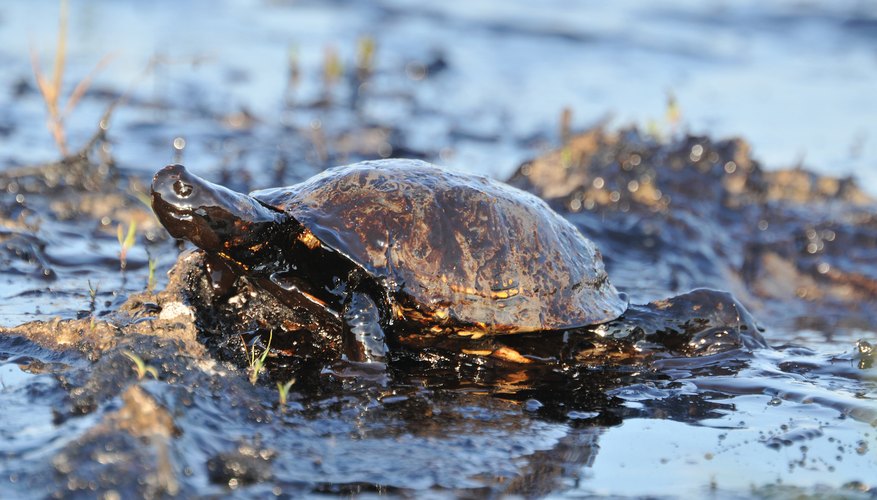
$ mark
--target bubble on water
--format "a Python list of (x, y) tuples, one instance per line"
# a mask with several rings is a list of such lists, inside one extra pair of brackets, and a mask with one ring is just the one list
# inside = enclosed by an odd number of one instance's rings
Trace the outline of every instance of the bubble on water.
[(419, 81), (424, 79), (427, 75), (427, 69), (425, 65), (419, 62), (411, 62), (406, 65), (405, 70), (406, 74), (411, 80), (415, 81)]
[(641, 164), (641, 157), (637, 154), (632, 154), (629, 159), (629, 163), (633, 166), (637, 166)]

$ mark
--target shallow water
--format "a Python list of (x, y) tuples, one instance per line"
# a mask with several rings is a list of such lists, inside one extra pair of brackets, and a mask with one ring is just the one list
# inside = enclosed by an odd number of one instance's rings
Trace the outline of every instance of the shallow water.
[[(109, 52), (116, 56), (66, 122), (72, 150), (91, 137), (107, 104), (130, 88), (130, 98), (113, 113), (109, 134), (121, 181), (104, 180), (83, 190), (3, 182), (0, 272), (0, 326), (53, 318), (109, 318), (127, 297), (146, 288), (149, 257), (156, 259), (158, 290), (178, 254), (141, 203), (142, 181), (167, 162), (181, 160), (204, 176), (241, 190), (293, 183), (329, 165), (387, 155), (418, 156), (473, 172), (508, 178), (520, 163), (560, 143), (560, 114), (568, 105), (574, 130), (613, 114), (613, 125), (636, 123), (667, 138), (680, 138), (682, 130), (744, 136), (769, 169), (802, 162), (820, 172), (859, 178), (865, 191), (877, 194), (877, 93), (877, 9), (865, 2), (702, 4), (678, 0), (656, 8), (632, 3), (555, 2), (533, 6), (486, 1), (423, 6), (415, 2), (160, 2), (147, 11), (129, 2), (71, 1), (68, 89)], [(771, 230), (759, 233), (744, 224), (746, 213), (708, 213), (695, 203), (653, 221), (639, 213), (570, 210), (565, 214), (603, 248), (612, 281), (638, 304), (680, 294), (699, 286), (732, 290), (751, 311), (773, 347), (700, 357), (667, 355), (643, 365), (594, 364), (579, 380), (538, 384), (476, 367), (457, 375), (411, 370), (385, 388), (344, 384), (322, 388), (294, 387), (291, 405), (280, 413), (272, 382), (250, 387), (242, 368), (230, 365), (173, 367), (183, 363), (171, 348), (138, 338), (135, 345), (163, 360), (163, 381), (136, 381), (118, 349), (93, 362), (74, 350), (57, 353), (16, 337), (0, 336), (0, 496), (30, 497), (112, 490), (144, 495), (137, 476), (155, 473), (147, 483), (185, 496), (235, 493), (254, 498), (268, 494), (383, 493), (405, 496), (503, 495), (762, 496), (833, 492), (874, 494), (873, 472), (877, 466), (877, 373), (861, 339), (877, 342), (873, 296), (856, 306), (805, 302), (780, 285), (767, 300), (745, 287), (738, 272), (745, 242), (757, 241), (783, 256), (814, 226), (821, 231), (819, 262), (877, 279), (872, 203), (857, 211), (840, 202), (771, 211)], [(55, 2), (20, 2), (0, 6), (0, 162), (4, 175), (26, 165), (57, 160), (27, 55), (32, 45), (48, 69), (57, 28)], [(141, 404), (150, 397), (170, 412), (180, 432), (144, 445), (128, 434), (107, 432), (117, 413), (131, 406), (124, 397)], [(321, 74), (327, 47), (334, 47), (348, 70), (362, 36), (376, 42), (374, 72), (354, 107), (350, 103), (358, 83), (346, 77), (330, 88), (331, 106), (313, 105), (326, 96)], [(137, 241), (121, 271), (116, 228), (138, 220)], [(231, 454), (250, 464), (251, 478), (214, 472)], [(289, 50), (297, 53), (300, 81), (288, 89)], [(683, 116), (678, 122), (668, 118), (667, 92), (677, 98)], [(838, 236), (836, 246), (823, 237), (827, 229)], [(143, 388), (145, 396), (125, 392), (129, 386)], [(108, 473), (119, 480), (114, 486), (100, 479)]]
[[(225, 115), (245, 107), (270, 124), (288, 120), (307, 125), (312, 115), (289, 117), (282, 109), (289, 51), (297, 52), (302, 76), (296, 97), (309, 101), (322, 92), (320, 76), (326, 47), (333, 47), (348, 65), (354, 57), (358, 37), (371, 36), (376, 44), (381, 98), (369, 101), (364, 112), (374, 121), (402, 127), (409, 148), (443, 154), (444, 163), (505, 178), (517, 163), (533, 154), (533, 137), (555, 141), (561, 109), (570, 107), (574, 125), (585, 126), (611, 115), (616, 125), (656, 123), (662, 130), (677, 128), (718, 136), (745, 135), (765, 165), (777, 167), (801, 164), (837, 175), (854, 175), (873, 186), (877, 156), (877, 99), (871, 90), (877, 85), (875, 5), (857, 0), (806, 3), (795, 1), (701, 3), (679, 0), (654, 6), (631, 2), (572, 2), (561, 0), (535, 6), (520, 2), (448, 2), (428, 7), (407, 0), (357, 3), (239, 1), (164, 3), (144, 11), (129, 3), (82, 1), (71, 4), (69, 78), (79, 80), (107, 53), (116, 57), (94, 82), (119, 93), (134, 84), (136, 97), (171, 107), (124, 107), (117, 115), (118, 134), (147, 135), (143, 140), (117, 142), (119, 160), (145, 174), (153, 170), (157, 161), (169, 159), (171, 137), (186, 136), (193, 157), (206, 169), (230, 153), (217, 144), (227, 134), (195, 119), (205, 108)], [(31, 78), (28, 49), (37, 48), (46, 68), (55, 43), (57, 5), (51, 0), (4, 5), (0, 22), (2, 89)], [(2, 153), (20, 162), (52, 159), (55, 151), (47, 134), (34, 125), (42, 121), (42, 106), (36, 95), (0, 94), (6, 143), (19, 145)], [(74, 144), (89, 136), (102, 105), (86, 98), (70, 128)], [(665, 121), (667, 92), (676, 96), (683, 117), (675, 126)], [(270, 151), (281, 139), (269, 127), (254, 132)], [(163, 60), (150, 75), (142, 76), (151, 58)]]

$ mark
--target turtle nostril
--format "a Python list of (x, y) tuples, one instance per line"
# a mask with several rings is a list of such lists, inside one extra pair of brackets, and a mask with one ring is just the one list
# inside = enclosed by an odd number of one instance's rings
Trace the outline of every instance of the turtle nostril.
[(176, 195), (182, 198), (185, 198), (191, 195), (193, 191), (193, 186), (181, 180), (176, 180), (173, 185), (173, 189)]

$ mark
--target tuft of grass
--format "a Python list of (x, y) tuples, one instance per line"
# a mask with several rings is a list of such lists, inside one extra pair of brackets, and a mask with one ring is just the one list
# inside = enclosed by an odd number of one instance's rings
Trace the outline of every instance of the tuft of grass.
[(654, 139), (659, 142), (676, 137), (682, 126), (683, 116), (683, 111), (675, 95), (672, 91), (668, 91), (666, 95), (666, 100), (663, 121), (653, 118), (648, 120), (645, 125), (645, 132)]
[(247, 353), (249, 380), (254, 386), (258, 380), (260, 374), (264, 367), (270, 348), (273, 338), (273, 329), (269, 331), (269, 339), (267, 344), (261, 355), (257, 356), (255, 346), (248, 350)]
[(147, 291), (151, 292), (155, 289), (156, 281), (156, 273), (157, 259), (149, 256), (148, 263), (148, 272), (147, 287)]
[(323, 71), (324, 94), (326, 99), (329, 100), (331, 96), (331, 92), (335, 85), (343, 75), (343, 66), (340, 57), (334, 47), (329, 46), (325, 50), (324, 54)]
[(300, 61), (298, 47), (295, 45), (291, 45), (288, 50), (288, 63), (287, 86), (287, 90), (293, 90), (298, 87), (301, 77)]
[(667, 97), (665, 113), (665, 119), (670, 128), (672, 135), (677, 131), (682, 119), (682, 111), (674, 93), (671, 91), (667, 93)]
[(280, 408), (281, 411), (285, 411), (285, 408), (287, 404), (288, 395), (291, 388), (295, 383), (297, 379), (294, 378), (285, 383), (277, 382), (278, 396)]
[(96, 298), (98, 291), (98, 284), (92, 284), (91, 280), (87, 280), (88, 285), (89, 299), (89, 308), (90, 312), (94, 312), (96, 308)]
[(150, 196), (144, 193), (134, 193), (134, 195), (138, 201), (148, 208), (148, 209), (152, 210), (152, 200)]
[(132, 352), (127, 350), (122, 353), (134, 362), (134, 369), (138, 376), (138, 380), (141, 380), (148, 374), (152, 375), (154, 379), (158, 380), (158, 372), (156, 368), (150, 365), (147, 365), (144, 360)]
[(561, 151), (560, 157), (561, 165), (563, 169), (568, 169), (572, 167), (573, 161), (573, 153), (571, 147), (565, 145)]
[(361, 83), (367, 80), (373, 72), (374, 68), (374, 61), (376, 44), (374, 38), (370, 36), (360, 37), (357, 43), (357, 54), (356, 58), (357, 78)]
[(71, 114), (89, 87), (94, 76), (110, 62), (112, 55), (104, 56), (92, 70), (76, 85), (64, 104), (61, 101), (63, 78), (66, 65), (67, 45), (68, 4), (67, 0), (60, 0), (60, 8), (58, 36), (51, 77), (44, 74), (39, 60), (39, 55), (35, 48), (31, 50), (31, 61), (35, 79), (39, 90), (46, 106), (48, 114), (47, 126), (61, 154), (66, 157), (70, 154), (67, 145), (64, 124), (65, 118)]
[(572, 119), (573, 113), (571, 107), (567, 106), (562, 109), (559, 120), (559, 132), (561, 144), (565, 145), (569, 141), (572, 136)]
[(126, 234), (123, 230), (123, 225), (120, 223), (117, 227), (117, 237), (119, 242), (120, 248), (119, 256), (121, 269), (125, 270), (127, 262), (127, 253), (134, 245), (136, 238), (136, 221), (132, 220)]

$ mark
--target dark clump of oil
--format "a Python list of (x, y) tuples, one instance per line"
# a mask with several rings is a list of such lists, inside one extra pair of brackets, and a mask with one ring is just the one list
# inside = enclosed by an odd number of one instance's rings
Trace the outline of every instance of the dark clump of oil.
[[(713, 141), (705, 137), (688, 136), (665, 146), (634, 129), (616, 135), (597, 129), (571, 139), (563, 148), (520, 167), (510, 182), (547, 198), (598, 243), (614, 281), (626, 283), (632, 296), (649, 295), (652, 290), (684, 291), (701, 286), (731, 291), (769, 326), (788, 329), (812, 328), (829, 334), (836, 328), (869, 328), (877, 319), (872, 303), (877, 293), (877, 273), (871, 249), (877, 247), (877, 215), (874, 201), (851, 180), (820, 176), (801, 169), (766, 171), (750, 155), (748, 145), (740, 139)], [(648, 267), (647, 280), (637, 273)]]

